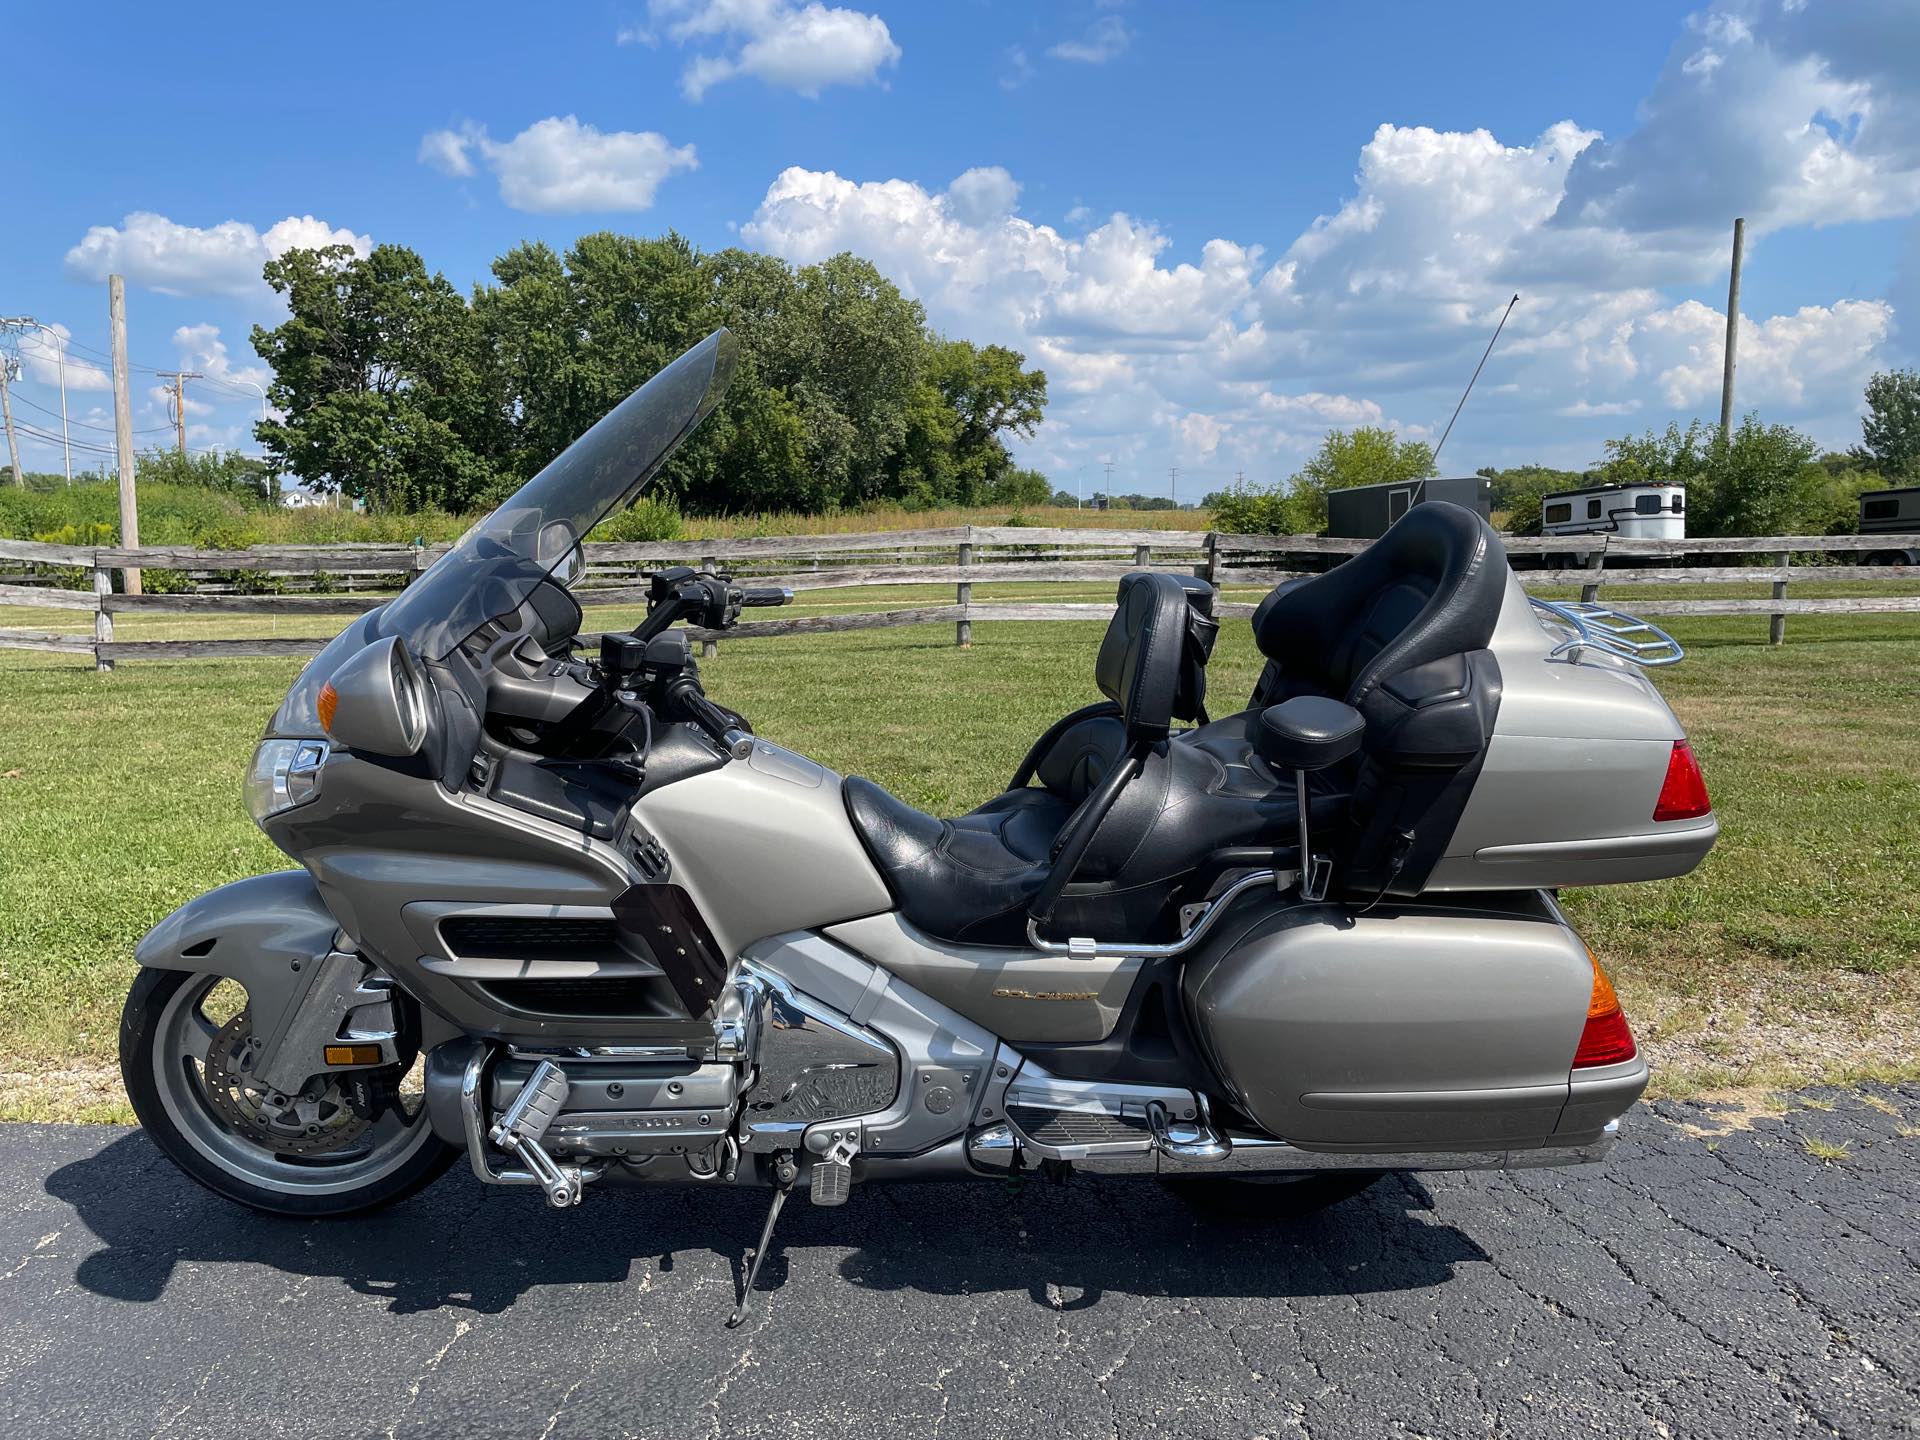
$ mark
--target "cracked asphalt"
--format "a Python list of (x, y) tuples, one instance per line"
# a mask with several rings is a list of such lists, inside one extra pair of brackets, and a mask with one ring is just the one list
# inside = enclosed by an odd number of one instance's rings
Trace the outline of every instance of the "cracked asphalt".
[[(1149, 1181), (865, 1187), (838, 1211), (789, 1205), (754, 1319), (740, 1332), (724, 1328), (743, 1254), (764, 1215), (765, 1192), (651, 1188), (598, 1191), (575, 1213), (548, 1212), (530, 1192), (486, 1189), (458, 1168), (417, 1199), (370, 1219), (316, 1223), (259, 1218), (214, 1199), (177, 1174), (137, 1132), (98, 1127), (0, 1126), (0, 1423), (8, 1436), (646, 1436), (1612, 1436), (1920, 1436), (1920, 1086), (1809, 1092), (1783, 1118), (1669, 1103), (1639, 1110), (1604, 1168), (1390, 1179), (1304, 1223), (1251, 1227), (1197, 1217)], [(1817, 1159), (1809, 1139), (1847, 1156)]]

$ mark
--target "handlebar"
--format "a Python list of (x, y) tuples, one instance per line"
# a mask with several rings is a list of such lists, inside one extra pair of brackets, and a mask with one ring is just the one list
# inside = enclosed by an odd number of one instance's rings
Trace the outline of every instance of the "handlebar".
[(785, 605), (793, 601), (794, 593), (790, 588), (742, 588), (741, 592), (741, 607), (769, 607)]

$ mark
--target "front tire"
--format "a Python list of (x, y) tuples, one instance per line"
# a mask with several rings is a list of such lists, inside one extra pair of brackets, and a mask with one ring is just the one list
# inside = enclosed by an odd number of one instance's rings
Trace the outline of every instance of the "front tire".
[(458, 1153), (433, 1133), (423, 1103), (412, 1111), (394, 1105), (366, 1133), (365, 1141), (337, 1154), (284, 1155), (236, 1131), (214, 1110), (206, 1095), (201, 1072), (207, 1050), (219, 1028), (203, 1007), (223, 981), (220, 976), (145, 967), (133, 983), (123, 1010), (120, 1039), (121, 1073), (132, 1108), (151, 1139), (187, 1176), (228, 1200), (268, 1213), (309, 1218), (350, 1215), (390, 1204), (420, 1190), (446, 1169)]

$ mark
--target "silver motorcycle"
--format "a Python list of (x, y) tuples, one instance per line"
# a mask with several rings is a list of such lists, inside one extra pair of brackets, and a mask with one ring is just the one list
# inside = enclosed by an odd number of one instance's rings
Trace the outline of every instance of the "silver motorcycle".
[(1416, 506), (1365, 553), (1268, 595), (1251, 621), (1267, 666), (1245, 708), (1210, 719), (1204, 702), (1216, 596), (1205, 580), (1144, 571), (1127, 575), (1089, 680), (1102, 698), (1047, 728), (998, 797), (959, 818), (937, 818), (781, 745), (705, 694), (683, 622), (723, 631), (747, 608), (792, 598), (686, 568), (651, 574), (647, 618), (630, 632), (581, 637), (582, 536), (639, 493), (717, 401), (735, 365), (735, 340), (719, 331), (667, 366), (474, 528), (399, 597), (351, 624), (307, 666), (268, 725), (244, 787), (253, 818), (300, 867), (228, 884), (182, 906), (144, 938), (121, 1032), (124, 1083), (150, 1138), (194, 1179), (242, 1205), (295, 1216), (348, 1215), (412, 1194), (463, 1153), (481, 1183), (535, 1188), (556, 1208), (610, 1183), (757, 1184), (773, 1191), (736, 1324), (789, 1193), (837, 1206), (858, 1182), (1095, 1174), (1152, 1177), (1198, 1202), (1281, 1216), (1334, 1202), (1391, 1171), (1564, 1165), (1600, 1159), (1649, 1074), (1607, 979), (1555, 901), (1555, 888), (1675, 877), (1699, 864), (1719, 829), (1683, 730), (1643, 671), (1680, 653), (1663, 633), (1597, 606), (1530, 603), (1481, 519), (1442, 502)]

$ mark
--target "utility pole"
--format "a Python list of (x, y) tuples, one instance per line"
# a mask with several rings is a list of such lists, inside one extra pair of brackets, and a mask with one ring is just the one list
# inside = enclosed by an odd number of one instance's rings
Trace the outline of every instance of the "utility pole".
[(1177, 477), (1179, 472), (1177, 467), (1169, 467), (1170, 484), (1169, 495), (1177, 508)]
[(178, 453), (184, 457), (187, 452), (185, 437), (185, 382), (192, 379), (206, 378), (201, 372), (156, 372), (159, 379), (172, 379), (174, 392), (172, 407), (175, 421)]
[(35, 329), (52, 338), (55, 344), (61, 405), (62, 435), (65, 477), (67, 486), (72, 485), (72, 459), (69, 432), (68, 407), (64, 368), (65, 336), (30, 316), (0, 317), (0, 330)]
[(1103, 462), (1105, 480), (1104, 481), (1104, 492), (1109, 502), (1111, 498), (1111, 479), (1114, 468), (1114, 462)]
[(4, 422), (13, 482), (16, 487), (25, 487), (19, 458), (18, 445), (11, 412), (9, 382), (18, 378), (18, 361), (10, 357), (0, 356), (0, 412), (4, 412)]
[[(109, 295), (112, 365), (115, 400), (115, 422), (118, 475), (118, 493), (122, 545), (129, 549), (139, 545), (134, 460), (132, 413), (128, 366), (124, 288), (123, 276), (112, 274), (109, 278)], [(141, 577), (138, 567), (123, 570), (125, 593), (135, 596), (141, 594)]]
[(1744, 218), (1736, 218), (1734, 222), (1729, 290), (1726, 317), (1726, 331), (1720, 428), (1723, 443), (1729, 439), (1733, 412), (1741, 273), (1743, 256)]

